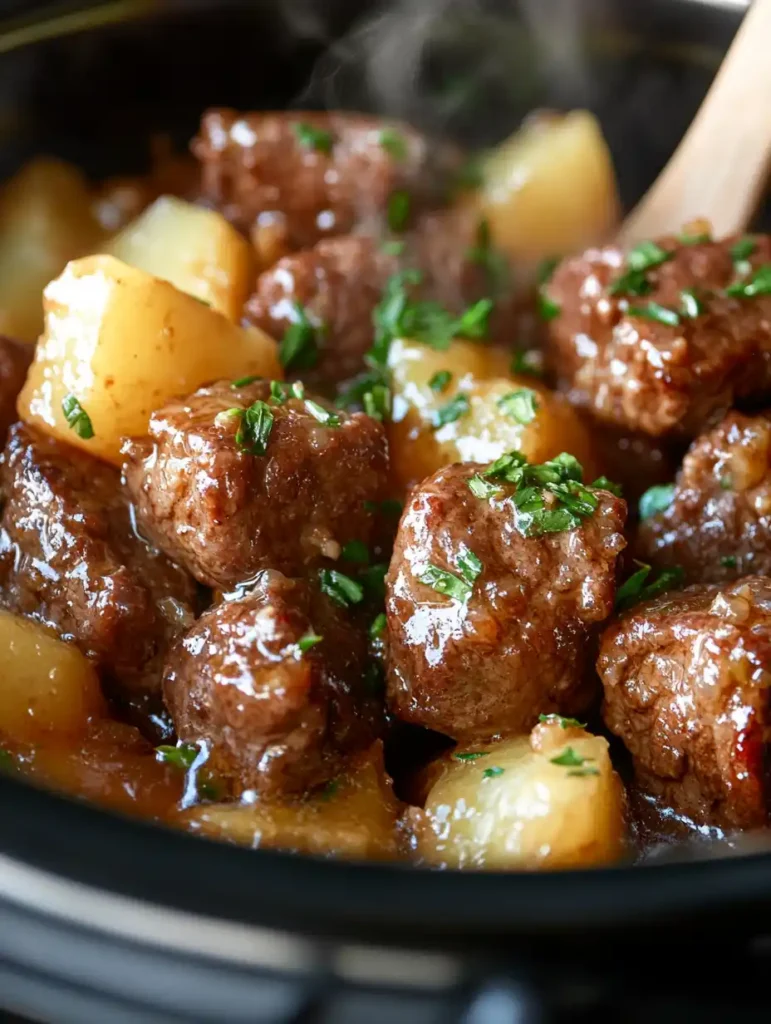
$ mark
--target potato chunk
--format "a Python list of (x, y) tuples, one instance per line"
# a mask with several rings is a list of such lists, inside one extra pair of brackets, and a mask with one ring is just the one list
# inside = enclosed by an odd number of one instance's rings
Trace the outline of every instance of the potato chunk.
[(336, 854), (350, 857), (390, 859), (397, 855), (397, 819), (400, 808), (384, 770), (381, 744), (375, 744), (372, 748), (351, 762), (347, 771), (314, 795), (295, 801), (256, 800), (252, 803), (224, 804), (201, 804), (182, 815), (183, 822), (191, 831), (250, 847), (289, 849), (312, 854)]
[(39, 158), (26, 165), (4, 187), (0, 195), (0, 333), (31, 343), (36, 341), (43, 328), (42, 292), (47, 283), (63, 269), (67, 261), (94, 250), (102, 243), (104, 233), (91, 210), (91, 194), (84, 178), (78, 170), (65, 162), (49, 158)]
[[(389, 359), (394, 395), (393, 422), (389, 424), (389, 444), (393, 473), (399, 485), (407, 489), (442, 467), (457, 462), (491, 462), (508, 451), (519, 450), (532, 462), (543, 462), (567, 450), (583, 464), (585, 479), (591, 481), (600, 473), (590, 433), (568, 403), (532, 377), (506, 375), (508, 359), (500, 350), (457, 339), (443, 352), (409, 340), (396, 340), (390, 348)], [(507, 396), (524, 388), (533, 392), (536, 412), (528, 423), (528, 413), (518, 418), (498, 404)], [(442, 410), (458, 398), (467, 400), (469, 409), (437, 429), (435, 423)], [(449, 383), (441, 390), (431, 386), (439, 373), (450, 373)]]
[(0, 610), (0, 735), (31, 742), (53, 735), (82, 734), (91, 719), (103, 715), (105, 708), (98, 678), (93, 667), (77, 648), (53, 637), (42, 625)]
[[(243, 329), (172, 285), (103, 254), (74, 261), (44, 291), (45, 329), (17, 405), (20, 418), (57, 438), (119, 465), (122, 437), (146, 435), (150, 414), (173, 396), (188, 394), (207, 381), (251, 374), (269, 377), (282, 376), (274, 340), (256, 328)], [(94, 437), (85, 437), (70, 425), (61, 404), (68, 395), (73, 395), (92, 422)]]
[(534, 118), (489, 154), (482, 166), (482, 186), (473, 201), (489, 223), (493, 241), (513, 260), (526, 263), (550, 256), (573, 252), (604, 238), (614, 227), (620, 211), (613, 164), (598, 121), (587, 111), (577, 110), (565, 115), (547, 115)]
[(234, 322), (238, 322), (255, 275), (253, 250), (247, 241), (218, 213), (170, 196), (162, 196), (116, 236), (107, 247), (109, 253), (126, 263), (171, 283), (178, 289), (193, 296)]
[(530, 736), (500, 741), (471, 751), (457, 751), (437, 766), (437, 777), (429, 791), (425, 810), (412, 809), (407, 816), (414, 829), (416, 853), (426, 862), (449, 867), (500, 869), (554, 869), (588, 867), (617, 861), (624, 853), (624, 797), (622, 785), (611, 764), (606, 741), (570, 724), (571, 720), (552, 716), (535, 727)]

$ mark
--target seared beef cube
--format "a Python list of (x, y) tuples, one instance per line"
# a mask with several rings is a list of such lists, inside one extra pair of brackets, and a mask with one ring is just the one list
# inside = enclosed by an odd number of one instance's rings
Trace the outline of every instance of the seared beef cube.
[(678, 594), (667, 594), (633, 608), (607, 629), (602, 639), (598, 666), (605, 692), (604, 717), (609, 729), (622, 739), (632, 756), (639, 785), (662, 802), (699, 825), (752, 828), (768, 824), (765, 759), (771, 719), (768, 702), (771, 683), (771, 578), (751, 576), (727, 585), (695, 585)]
[(771, 261), (769, 236), (756, 236), (752, 242), (736, 249), (737, 239), (688, 245), (669, 239), (634, 249), (627, 259), (618, 248), (590, 249), (584, 255), (563, 262), (543, 290), (548, 312), (555, 314), (549, 325), (548, 352), (552, 370), (573, 403), (589, 409), (598, 419), (655, 436), (674, 435), (693, 437), (723, 415), (738, 400), (771, 397), (771, 295), (752, 283), (757, 270)]
[(221, 603), (206, 611), (171, 653), (164, 676), (164, 694), (180, 739), (192, 744), (203, 739), (210, 747), (209, 766), (217, 773), (261, 794), (304, 791), (327, 781), (341, 769), (345, 755), (365, 748), (376, 736), (375, 724), (382, 707), (367, 680), (367, 631), (354, 624), (350, 611), (336, 606), (314, 583), (289, 579), (278, 572), (265, 571), (249, 595)]
[(342, 413), (310, 398), (289, 397), (288, 386), (275, 384), (284, 391), (278, 399), (271, 397), (271, 382), (260, 380), (238, 388), (224, 381), (160, 408), (150, 419), (149, 438), (127, 442), (125, 474), (142, 530), (166, 553), (186, 567), (200, 582), (225, 590), (249, 579), (262, 569), (271, 568), (300, 577), (308, 567), (340, 556), (342, 547), (351, 540), (369, 544), (377, 527), (375, 504), (387, 496), (387, 448), (382, 424), (366, 415)]
[(27, 371), (34, 355), (34, 346), (15, 341), (0, 334), (0, 445), (5, 443), (10, 426), (17, 420), (16, 399), (26, 379)]
[(641, 522), (637, 546), (641, 558), (658, 566), (678, 565), (683, 569), (688, 582), (717, 582), (735, 579), (750, 573), (771, 575), (771, 419), (768, 415), (746, 416), (732, 411), (717, 427), (694, 442), (685, 458), (669, 506)]
[[(625, 502), (606, 491), (574, 488), (593, 509), (570, 528), (570, 518), (548, 489), (540, 500), (537, 488), (524, 481), (521, 489), (480, 475), (486, 468), (472, 463), (444, 468), (415, 488), (402, 516), (387, 580), (388, 650), (388, 698), (391, 709), (400, 718), (466, 742), (526, 732), (537, 722), (540, 713), (581, 714), (596, 693), (590, 675), (592, 637), (613, 609), (616, 559), (624, 547)], [(527, 512), (541, 500), (544, 506), (540, 513)], [(517, 508), (517, 493), (529, 502)], [(488, 484), (498, 489), (487, 497)]]
[(133, 527), (131, 508), (121, 486), (119, 470), (19, 423), (12, 428), (3, 458), (2, 489), (5, 500), (0, 533), (0, 600), (7, 608), (50, 625), (61, 638), (73, 641), (96, 664), (106, 682), (132, 692), (159, 692), (162, 662), (169, 643), (193, 622), (197, 590), (190, 576), (146, 543)]
[(374, 228), (384, 220), (390, 197), (397, 191), (421, 187), (429, 154), (426, 141), (406, 126), (391, 127), (371, 117), (345, 113), (283, 112), (238, 113), (227, 109), (214, 109), (204, 114), (199, 135), (191, 148), (202, 165), (202, 191), (205, 198), (246, 233), (266, 226), (282, 235), (289, 250), (305, 249), (325, 237), (348, 233), (355, 225)]

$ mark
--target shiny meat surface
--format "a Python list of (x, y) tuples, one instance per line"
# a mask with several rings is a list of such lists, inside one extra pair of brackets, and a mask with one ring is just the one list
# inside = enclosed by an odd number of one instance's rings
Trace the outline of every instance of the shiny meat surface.
[(414, 130), (398, 124), (392, 132), (399, 140), (395, 147), (381, 143), (385, 126), (381, 120), (355, 114), (302, 112), (242, 113), (227, 109), (212, 109), (203, 116), (200, 131), (191, 148), (202, 166), (202, 190), (204, 198), (244, 231), (254, 236), (264, 230), (280, 238), (288, 251), (310, 247), (322, 238), (348, 233), (355, 227), (368, 231), (382, 226), (389, 198), (395, 190), (424, 188), (423, 177), (429, 157), (429, 146)]
[(604, 718), (609, 729), (623, 740), (633, 758), (638, 783), (645, 790), (697, 824), (749, 828), (767, 825), (768, 811), (764, 763), (769, 722), (769, 686), (771, 682), (771, 579), (752, 575), (727, 585), (695, 585), (678, 594), (665, 594), (622, 615), (603, 635), (597, 666), (604, 686)]
[[(382, 705), (366, 685), (367, 632), (352, 621), (350, 612), (337, 607), (313, 584), (288, 578), (270, 570), (261, 576), (253, 592), (239, 599), (223, 602), (205, 612), (189, 633), (178, 642), (169, 659), (164, 676), (164, 694), (180, 738), (187, 742), (206, 741), (211, 747), (209, 766), (244, 788), (255, 789), (262, 795), (301, 791), (324, 783), (341, 769), (345, 755), (366, 748), (376, 736), (375, 722)], [(297, 645), (312, 635), (324, 639), (304, 651)]]
[(9, 428), (17, 420), (16, 399), (24, 383), (28, 369), (34, 354), (34, 346), (22, 343), (0, 335), (0, 443), (5, 444)]
[(751, 574), (771, 575), (771, 418), (767, 415), (747, 416), (732, 411), (716, 428), (695, 440), (686, 456), (676, 482), (673, 500), (667, 508), (641, 522), (636, 546), (640, 557), (655, 565), (680, 565), (688, 582), (720, 582)]
[[(258, 381), (236, 389), (223, 381), (158, 410), (151, 419), (148, 438), (127, 442), (125, 474), (142, 530), (165, 552), (184, 566), (202, 583), (226, 589), (248, 580), (265, 568), (301, 576), (308, 567), (339, 558), (342, 546), (351, 540), (370, 544), (378, 523), (371, 504), (387, 497), (387, 448), (382, 424), (363, 414), (332, 413), (309, 398), (269, 404), (272, 424), (263, 455), (247, 452), (237, 440), (241, 419), (228, 413), (270, 399), (270, 382)], [(333, 415), (327, 426), (317, 417)]]
[[(594, 697), (594, 685), (586, 670), (591, 661), (592, 640), (602, 622), (613, 612), (616, 558), (624, 547), (625, 502), (599, 490), (597, 511), (573, 530), (525, 537), (517, 531), (510, 487), (489, 500), (476, 497), (469, 488), (469, 479), (484, 467), (467, 463), (442, 469), (414, 490), (402, 518), (387, 579), (388, 651), (388, 702), (395, 716), (466, 742), (528, 731), (543, 713), (581, 714)], [(457, 575), (467, 547), (483, 566), (466, 601), (444, 596), (419, 579), (430, 564)]]
[(160, 685), (161, 661), (170, 642), (193, 622), (196, 602), (195, 585), (190, 577), (143, 541), (132, 525), (132, 511), (121, 487), (118, 470), (17, 423), (12, 429), (3, 457), (2, 490), (5, 502), (0, 533), (0, 599), (5, 607), (48, 624), (62, 638), (74, 641), (96, 664), (105, 682), (129, 691), (158, 692)]
[[(724, 242), (680, 245), (672, 238), (660, 243), (673, 257), (646, 271), (642, 295), (612, 294), (614, 285), (628, 269), (623, 253), (616, 248), (592, 249), (561, 264), (543, 292), (561, 311), (549, 324), (548, 355), (553, 373), (574, 404), (587, 408), (600, 420), (657, 437), (674, 434), (692, 437), (716, 420), (738, 400), (771, 396), (771, 296), (731, 297), (723, 291), (736, 280), (749, 280), (756, 268), (771, 261), (771, 241), (759, 234), (744, 268), (730, 256), (734, 238)], [(633, 311), (650, 308), (650, 302), (663, 309), (665, 318), (676, 312), (679, 322), (670, 324)], [(696, 316), (682, 314), (684, 302), (698, 312)], [(684, 298), (683, 291), (692, 293), (693, 299)]]

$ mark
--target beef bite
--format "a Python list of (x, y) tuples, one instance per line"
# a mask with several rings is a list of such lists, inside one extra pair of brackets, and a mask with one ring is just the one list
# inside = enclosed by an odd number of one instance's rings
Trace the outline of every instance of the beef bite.
[(626, 255), (616, 247), (593, 249), (560, 264), (542, 291), (545, 313), (550, 316), (547, 349), (552, 370), (560, 386), (574, 402), (604, 422), (657, 437), (673, 434), (691, 438), (727, 411), (737, 401), (771, 397), (771, 297), (768, 287), (771, 240), (760, 234), (748, 240), (683, 244), (674, 239), (643, 243)]
[(746, 416), (732, 411), (715, 429), (698, 438), (687, 453), (666, 507), (642, 521), (637, 538), (639, 556), (655, 566), (680, 566), (688, 582), (720, 582), (751, 574), (771, 575), (771, 419), (768, 415)]
[(164, 676), (164, 695), (181, 740), (192, 743), (203, 740), (210, 746), (209, 766), (241, 788), (256, 789), (261, 795), (300, 792), (324, 783), (340, 771), (346, 756), (367, 747), (375, 737), (382, 704), (367, 680), (367, 632), (354, 621), (351, 612), (335, 604), (315, 583), (290, 579), (275, 571), (265, 571), (249, 595), (221, 603), (204, 613), (189, 633), (178, 642), (169, 659)]
[(422, 136), (404, 125), (393, 126), (374, 118), (349, 113), (275, 112), (240, 113), (227, 109), (212, 109), (205, 114), (192, 148), (202, 167), (202, 193), (204, 198), (257, 242), (263, 230), (280, 237), (279, 245), (290, 251), (307, 248), (321, 239), (350, 232), (355, 227), (375, 229), (386, 220), (389, 201), (395, 192), (407, 190), (417, 196), (426, 186), (429, 148)]
[(606, 491), (583, 487), (570, 456), (528, 468), (516, 481), (522, 462), (511, 454), (489, 467), (469, 463), (441, 469), (414, 490), (402, 518), (387, 579), (388, 651), (388, 702), (398, 717), (466, 742), (529, 731), (541, 713), (581, 714), (596, 694), (590, 674), (592, 638), (613, 609), (617, 557), (624, 547), (625, 502)]
[(338, 412), (277, 382), (259, 380), (237, 387), (225, 381), (200, 390), (183, 400), (167, 404), (151, 416), (148, 438), (127, 442), (125, 475), (141, 527), (163, 551), (186, 567), (200, 582), (226, 591), (269, 567), (296, 577), (329, 560), (338, 560), (345, 545), (353, 540), (369, 546), (378, 530), (377, 504), (387, 496), (387, 448), (382, 424), (366, 415)]
[(7, 337), (0, 335), (0, 443), (5, 444), (9, 429), (16, 420), (16, 399), (25, 381), (27, 372), (34, 354), (34, 347)]
[(144, 541), (133, 528), (132, 513), (116, 469), (18, 423), (11, 429), (2, 464), (2, 490), (5, 501), (0, 532), (0, 599), (7, 608), (47, 624), (63, 639), (72, 640), (96, 664), (104, 680), (125, 692), (150, 694), (159, 692), (162, 659), (171, 640), (193, 622), (197, 592), (192, 578)]
[(678, 594), (665, 594), (622, 615), (603, 635), (598, 666), (604, 689), (604, 718), (610, 730), (620, 737), (632, 755), (637, 780), (642, 789), (697, 824), (741, 828), (764, 827), (768, 822), (769, 797), (764, 766), (768, 736), (771, 650), (771, 578), (751, 576), (727, 585), (695, 585)]

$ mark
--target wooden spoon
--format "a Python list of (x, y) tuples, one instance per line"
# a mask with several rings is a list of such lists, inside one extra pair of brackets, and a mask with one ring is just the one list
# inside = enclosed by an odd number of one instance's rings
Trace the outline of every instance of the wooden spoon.
[(713, 83), (694, 120), (671, 159), (647, 193), (623, 223), (618, 234), (619, 243), (627, 247), (643, 240), (678, 232), (691, 221), (707, 220), (716, 238), (743, 231), (754, 213), (767, 182), (771, 155), (771, 0), (754, 0), (743, 20)]

